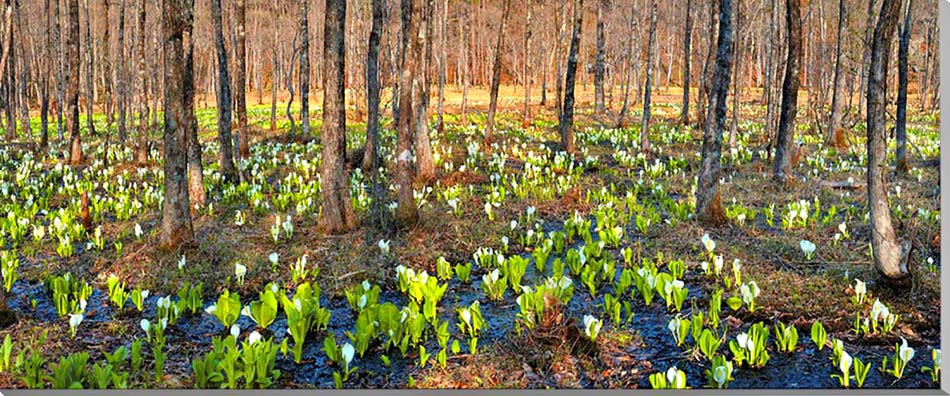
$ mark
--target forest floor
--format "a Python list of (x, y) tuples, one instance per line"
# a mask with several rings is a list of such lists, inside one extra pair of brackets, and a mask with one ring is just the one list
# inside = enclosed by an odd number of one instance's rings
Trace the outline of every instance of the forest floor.
[[(54, 143), (53, 157), (30, 159), (14, 148), (0, 148), (1, 206), (16, 220), (3, 223), (3, 273), (16, 273), (7, 302), (20, 319), (0, 334), (12, 336), (12, 356), (22, 355), (24, 363), (0, 369), (0, 387), (57, 386), (55, 365), (71, 353), (88, 352), (90, 361), (105, 366), (107, 353), (143, 340), (141, 368), (116, 363), (110, 370), (129, 374), (126, 386), (172, 388), (199, 386), (192, 363), (212, 351), (212, 337), (227, 337), (228, 330), (216, 316), (201, 310), (184, 314), (165, 330), (164, 367), (156, 376), (154, 344), (140, 325), (143, 318), (157, 323), (159, 298), (201, 283), (203, 309), (215, 303), (225, 290), (238, 294), (248, 306), (272, 284), (290, 296), (305, 279), (321, 289), (319, 304), (331, 314), (327, 329), (312, 328), (306, 337), (299, 364), (291, 352), (277, 353), (275, 387), (332, 387), (341, 364), (323, 351), (328, 336), (341, 345), (368, 331), (366, 351), (355, 358), (343, 387), (398, 388), (651, 387), (650, 375), (675, 367), (684, 372), (689, 388), (713, 386), (711, 361), (701, 354), (697, 335), (707, 328), (722, 342), (715, 354), (732, 361), (737, 353), (728, 346), (758, 322), (772, 329), (767, 348), (770, 358), (763, 368), (749, 368), (736, 361), (730, 388), (840, 388), (831, 340), (841, 340), (846, 353), (873, 365), (864, 388), (937, 388), (923, 367), (933, 366), (932, 350), (940, 346), (940, 254), (939, 118), (910, 110), (911, 171), (905, 176), (888, 167), (890, 201), (898, 235), (912, 242), (911, 286), (897, 290), (880, 282), (869, 255), (869, 226), (866, 219), (864, 126), (856, 122), (848, 131), (850, 148), (841, 152), (825, 147), (811, 124), (798, 126), (801, 151), (794, 166), (795, 182), (789, 188), (772, 184), (763, 126), (765, 109), (752, 94), (742, 106), (736, 147), (724, 144), (722, 198), (731, 224), (707, 229), (691, 218), (702, 131), (678, 126), (680, 92), (668, 89), (656, 96), (649, 136), (654, 150), (650, 158), (638, 156), (641, 105), (632, 105), (628, 128), (615, 128), (617, 103), (608, 117), (591, 114), (590, 92), (581, 89), (576, 132), (577, 156), (570, 158), (552, 149), (559, 136), (553, 107), (533, 106), (530, 127), (522, 128), (520, 90), (504, 86), (499, 113), (496, 139), (489, 148), (480, 145), (486, 95), (478, 89), (470, 98), (467, 125), (460, 122), (457, 91), (448, 90), (444, 133), (431, 132), (437, 177), (429, 186), (417, 184), (420, 219), (417, 226), (402, 231), (369, 227), (370, 177), (358, 171), (351, 178), (354, 206), (364, 225), (347, 235), (325, 236), (315, 230), (319, 204), (319, 141), (286, 135), (290, 127), (279, 105), (278, 133), (271, 133), (269, 103), (248, 109), (253, 149), (246, 168), (249, 181), (239, 186), (222, 183), (217, 176), (216, 120), (213, 108), (197, 110), (210, 205), (194, 211), (195, 239), (174, 253), (156, 249), (161, 226), (159, 149), (152, 150), (149, 164), (135, 164), (131, 148), (111, 153), (108, 167), (102, 165), (102, 142), (86, 137), (89, 162), (81, 173), (59, 165), (65, 145)], [(434, 316), (404, 351), (382, 331), (366, 330), (360, 314), (387, 303), (422, 316), (414, 298), (400, 290), (397, 265), (428, 272), (447, 288)], [(52, 279), (66, 274), (93, 287), (73, 338), (68, 315), (58, 312)], [(567, 277), (572, 280), (573, 294), (562, 303), (547, 302), (536, 317), (522, 307), (518, 296)], [(284, 304), (265, 331), (244, 314), (236, 320), (243, 341), (256, 329), (274, 342), (294, 345)], [(519, 291), (509, 287), (500, 300), (492, 300), (485, 290), (496, 264), (508, 276), (518, 255), (528, 260)], [(658, 297), (645, 302), (643, 273), (680, 280), (689, 293), (679, 310), (661, 286), (645, 288)], [(106, 281), (114, 274), (127, 289), (150, 290), (141, 310), (128, 302), (117, 308)], [(891, 362), (902, 338), (917, 352), (900, 379), (879, 370), (886, 355)], [(484, 320), (474, 355), (459, 312), (477, 300)], [(81, 186), (89, 189), (95, 232), (76, 229)], [(893, 329), (860, 329), (864, 319), (879, 311), (876, 300), (897, 316)], [(778, 323), (794, 326), (801, 335), (791, 352), (778, 351)], [(667, 326), (678, 318), (698, 322), (696, 333), (678, 343)], [(365, 123), (348, 121), (347, 146), (351, 155), (364, 143)], [(384, 108), (383, 154), (392, 157), (396, 134)], [(472, 263), (470, 281), (439, 265), (440, 257), (452, 265)], [(815, 321), (826, 329), (828, 342), (818, 349), (810, 334)], [(714, 320), (711, 300), (740, 300), (736, 310), (724, 304)], [(587, 334), (586, 314), (603, 321), (599, 335)], [(741, 286), (761, 289), (752, 306), (742, 299)], [(303, 258), (311, 273), (298, 280), (291, 267)], [(368, 295), (371, 307), (355, 307), (346, 296)], [(853, 302), (860, 281), (866, 282), (867, 298)], [(316, 105), (311, 132), (319, 136), (319, 109)], [(33, 371), (27, 362), (36, 354), (46, 359)], [(813, 255), (802, 252), (803, 240), (816, 245)], [(716, 244), (710, 253), (701, 241), (705, 234)], [(487, 249), (503, 258), (478, 260)], [(567, 236), (563, 249), (550, 248), (558, 238)], [(91, 370), (81, 385), (96, 387)], [(362, 287), (379, 285), (378, 299)], [(715, 275), (715, 254), (725, 264)], [(235, 274), (235, 263), (246, 267), (246, 275)], [(610, 312), (613, 297), (624, 307)], [(280, 225), (290, 218), (292, 232)], [(887, 163), (893, 164), (893, 141)], [(47, 331), (46, 343), (35, 341)]]

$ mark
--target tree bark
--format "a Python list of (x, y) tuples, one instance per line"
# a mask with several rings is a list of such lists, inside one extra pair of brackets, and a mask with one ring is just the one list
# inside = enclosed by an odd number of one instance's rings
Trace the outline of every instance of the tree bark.
[(378, 67), (381, 36), (384, 20), (385, 5), (384, 0), (372, 0), (372, 25), (369, 37), (366, 65), (367, 117), (367, 124), (366, 141), (362, 166), (363, 170), (372, 173), (375, 177), (379, 167), (379, 118), (380, 96), (379, 65)]
[(630, 6), (631, 11), (629, 23), (629, 37), (627, 45), (627, 59), (625, 69), (625, 78), (626, 82), (624, 89), (623, 98), (621, 108), (618, 114), (617, 128), (626, 128), (627, 124), (626, 116), (628, 112), (630, 99), (630, 92), (633, 84), (634, 54), (634, 44), (637, 40), (636, 18), (636, 6)]
[(28, 86), (30, 75), (30, 62), (26, 52), (25, 39), (24, 32), (28, 32), (28, 28), (25, 27), (19, 1), (15, 1), (15, 7), (17, 38), (18, 50), (19, 54), (18, 58), (22, 64), (19, 68), (19, 76), (17, 77), (19, 85), (16, 91), (21, 128), (23, 132), (32, 146), (34, 145), (34, 137), (32, 131), (30, 118)]
[(767, 148), (767, 157), (771, 160), (774, 137), (774, 118), (775, 96), (773, 79), (777, 72), (774, 60), (776, 49), (775, 41), (776, 29), (776, 15), (777, 9), (776, 4), (776, 0), (770, 0), (769, 24), (766, 77), (765, 81), (766, 99), (766, 107), (765, 134), (768, 141)]
[(709, 15), (709, 19), (706, 26), (707, 32), (706, 38), (709, 43), (707, 47), (706, 56), (703, 62), (700, 88), (698, 104), (700, 109), (698, 113), (698, 125), (705, 131), (706, 118), (705, 117), (706, 113), (702, 109), (707, 108), (706, 102), (711, 90), (712, 75), (714, 66), (712, 64), (715, 62), (716, 48), (711, 38), (716, 31), (718, 12), (718, 3), (714, 3), (713, 7), (708, 9)]
[(582, 18), (584, 13), (583, 6), (583, 0), (574, 0), (574, 20), (565, 78), (563, 104), (560, 106), (562, 110), (559, 124), (561, 145), (568, 153), (573, 154), (575, 150), (573, 131), (574, 125), (574, 115), (575, 87), (579, 48), (581, 43)]
[(510, 11), (510, 5), (512, 0), (504, 0), (504, 5), (501, 22), (497, 36), (492, 69), (492, 77), (490, 89), (490, 98), (484, 140), (484, 145), (490, 145), (493, 139), (494, 127), (494, 120), (497, 108), (498, 95), (500, 83), (502, 62), (502, 52)]
[(92, 46), (93, 41), (91, 28), (92, 22), (91, 15), (89, 11), (89, 0), (83, 0), (83, 7), (86, 12), (85, 34), (86, 42), (84, 54), (86, 70), (85, 81), (85, 90), (87, 117), (87, 135), (92, 136), (97, 136), (94, 120), (94, 109), (95, 99), (94, 76), (95, 65)]
[[(563, 14), (565, 13), (563, 9), (567, 4), (561, 1), (557, 1), (554, 6), (555, 14), (555, 50), (552, 56), (554, 60), (555, 68), (555, 74), (556, 114), (560, 124), (564, 119), (563, 109), (564, 99), (564, 80), (566, 77), (562, 69), (563, 36), (566, 29), (567, 18)], [(562, 143), (564, 143), (563, 130), (562, 132)]]
[[(867, 13), (867, 18), (864, 39), (862, 48), (863, 50), (863, 61), (861, 64), (861, 77), (859, 93), (866, 93), (867, 86), (869, 75), (868, 65), (870, 64), (870, 59), (875, 17), (874, 10), (874, 6), (877, 0), (867, 0), (868, 4)], [(867, 108), (859, 106), (860, 116), (865, 116)]]
[(402, 28), (404, 34), (403, 45), (404, 43), (402, 62), (400, 69), (400, 97), (398, 111), (398, 126), (396, 168), (395, 180), (397, 187), (397, 200), (396, 221), (402, 226), (407, 228), (415, 225), (418, 220), (418, 211), (413, 197), (412, 176), (412, 154), (411, 150), (413, 138), (413, 99), (416, 87), (412, 84), (413, 76), (416, 72), (417, 52), (422, 53), (421, 43), (418, 39), (419, 33), (419, 21), (423, 11), (420, 3), (426, 0), (401, 0)]
[(292, 42), (292, 49), (290, 59), (285, 76), (286, 87), (288, 92), (288, 99), (285, 110), (286, 115), (290, 124), (290, 135), (293, 136), (297, 134), (295, 120), (292, 111), (292, 107), (295, 93), (293, 79), (292, 79), (298, 55), (299, 49), (296, 44), (300, 31), (298, 30)]
[(198, 130), (197, 120), (194, 112), (195, 102), (194, 54), (195, 42), (193, 31), (194, 20), (193, 9), (195, 0), (183, 0), (186, 7), (183, 41), (185, 52), (185, 58), (182, 81), (184, 108), (183, 120), (187, 135), (187, 154), (189, 197), (190, 203), (197, 207), (204, 207), (207, 199), (203, 181), (202, 149), (198, 139)]
[(773, 164), (773, 178), (776, 182), (786, 185), (792, 183), (792, 165), (794, 154), (794, 139), (796, 124), (798, 92), (801, 78), (800, 73), (802, 46), (802, 26), (800, 14), (800, 0), (788, 0), (787, 5), (786, 18), (788, 31), (787, 38), (788, 54), (782, 92), (783, 97), (781, 106), (778, 133), (778, 139), (775, 158)]
[[(54, 55), (50, 62), (56, 62), (56, 91), (57, 137), (59, 141), (63, 141), (64, 137), (64, 128), (68, 127), (64, 125), (63, 108), (65, 100), (65, 89), (66, 73), (64, 69), (65, 52), (62, 44), (60, 5), (60, 0), (53, 0), (52, 14), (53, 24), (52, 31)], [(0, 74), (2, 74), (2, 68), (0, 68)]]
[(309, 101), (310, 70), (309, 49), (308, 17), (309, 9), (309, 0), (301, 0), (299, 9), (301, 46), (299, 57), (300, 68), (299, 69), (299, 85), (301, 101), (300, 115), (301, 119), (303, 136), (310, 137)]
[(742, 52), (741, 19), (742, 14), (741, 9), (741, 0), (735, 0), (735, 20), (733, 21), (734, 27), (734, 49), (735, 53), (734, 57), (735, 71), (733, 74), (733, 93), (732, 120), (728, 143), (730, 149), (735, 148), (737, 143), (738, 126), (740, 107), (740, 94), (742, 70)]
[(733, 0), (720, 0), (719, 31), (715, 69), (709, 97), (709, 105), (704, 129), (701, 162), (696, 195), (696, 214), (700, 222), (710, 225), (719, 225), (727, 221), (722, 205), (719, 184), (721, 173), (721, 166), (720, 162), (728, 92), (733, 60), (735, 37), (733, 30)]
[(220, 148), (220, 155), (219, 159), (222, 176), (227, 180), (233, 182), (237, 180), (237, 171), (233, 157), (232, 134), (231, 128), (232, 120), (232, 101), (229, 78), (227, 53), (224, 42), (221, 4), (221, 0), (211, 0), (211, 17), (214, 28), (216, 55), (218, 70), (216, 102), (218, 115), (218, 137)]
[(5, 68), (1, 70), (3, 82), (1, 85), (3, 96), (4, 110), (6, 118), (5, 129), (5, 140), (9, 142), (13, 142), (17, 139), (16, 96), (15, 86), (17, 81), (16, 74), (18, 53), (14, 48), (18, 44), (15, 38), (14, 19), (14, 0), (5, 0), (5, 8), (10, 12), (4, 24), (8, 27), (4, 32), (4, 48)]
[(886, 138), (886, 92), (887, 68), (891, 44), (894, 38), (902, 1), (898, 0), (883, 0), (879, 19), (874, 30), (870, 59), (867, 96), (867, 138), (868, 166), (867, 172), (868, 196), (871, 224), (871, 242), (876, 270), (888, 281), (895, 284), (903, 283), (910, 276), (906, 262), (909, 251), (909, 245), (899, 243), (891, 220), (885, 174)]
[(165, 197), (163, 205), (161, 245), (168, 249), (175, 249), (185, 241), (190, 240), (193, 235), (189, 200), (187, 166), (188, 124), (185, 105), (185, 68), (183, 64), (183, 35), (187, 28), (184, 14), (187, 7), (184, 0), (163, 0), (162, 17), (164, 73), (164, 86), (163, 115), (164, 127), (164, 181)]
[(532, 24), (532, 7), (533, 5), (531, 0), (525, 0), (525, 23), (524, 48), (522, 69), (524, 88), (524, 101), (522, 119), (522, 128), (527, 129), (531, 124), (530, 101), (531, 79), (529, 73), (529, 64), (532, 33), (531, 22)]
[(836, 37), (835, 63), (834, 70), (831, 114), (829, 119), (828, 130), (828, 134), (826, 140), (827, 144), (840, 150), (847, 149), (848, 143), (841, 126), (843, 116), (841, 106), (843, 92), (842, 85), (842, 66), (844, 31), (847, 25), (847, 8), (844, 0), (839, 0), (839, 19)]
[(689, 108), (690, 86), (690, 77), (692, 26), (692, 0), (687, 0), (685, 11), (684, 47), (683, 94), (683, 101), (680, 121), (681, 125), (685, 126), (689, 124)]
[(437, 116), (437, 132), (441, 135), (444, 131), (444, 105), (445, 99), (444, 88), (446, 83), (447, 53), (447, 46), (448, 42), (447, 38), (448, 20), (449, 4), (448, 0), (443, 0), (442, 12), (440, 15), (440, 46), (439, 69)]
[(460, 108), (460, 118), (463, 126), (467, 124), (467, 101), (469, 82), (470, 67), (469, 60), (471, 48), (467, 37), (472, 29), (469, 25), (472, 21), (468, 7), (470, 6), (464, 2), (460, 2), (465, 11), (462, 16), (463, 20), (460, 24), (461, 26), (460, 34), (461, 34), (460, 40), (462, 47), (460, 55), (461, 59), (462, 93)]
[(324, 98), (322, 132), (321, 189), (322, 204), (318, 226), (324, 232), (330, 234), (342, 234), (357, 227), (357, 220), (350, 200), (349, 183), (344, 167), (345, 140), (344, 139), (346, 118), (345, 109), (345, 42), (344, 38), (346, 10), (346, 0), (326, 0), (324, 34)]
[(120, 142), (124, 144), (127, 139), (127, 118), (126, 96), (127, 90), (126, 86), (127, 76), (127, 72), (125, 56), (125, 18), (126, 0), (119, 0), (119, 14), (117, 44), (117, 61), (114, 68), (116, 83), (118, 122), (118, 133)]
[[(272, 51), (272, 77), (271, 88), (272, 92), (271, 101), (271, 113), (270, 128), (271, 132), (277, 132), (277, 98), (279, 74), (280, 69), (278, 52), (280, 27), (277, 23), (272, 25), (272, 31), (273, 37), (272, 44), (274, 47)], [(272, 0), (271, 17), (276, 21), (280, 17), (278, 4), (279, 0)]]
[(41, 137), (40, 148), (44, 151), (48, 147), (49, 137), (49, 113), (50, 97), (49, 86), (52, 81), (52, 76), (51, 65), (54, 61), (53, 49), (52, 42), (50, 10), (51, 6), (51, 0), (45, 0), (44, 5), (45, 29), (45, 41), (46, 49), (45, 54), (46, 58), (43, 63), (43, 68), (41, 96), (40, 112), (41, 126)]
[(138, 117), (139, 117), (137, 143), (136, 151), (137, 161), (143, 164), (148, 161), (149, 149), (149, 143), (147, 134), (148, 130), (148, 122), (149, 110), (148, 101), (149, 83), (146, 50), (146, 38), (147, 34), (146, 21), (146, 0), (140, 0), (138, 7), (138, 34), (136, 48), (138, 63), (138, 71), (141, 93), (141, 97), (138, 102), (139, 106)]
[(909, 172), (909, 161), (907, 151), (907, 137), (906, 133), (908, 84), (908, 58), (912, 17), (913, 0), (908, 0), (905, 18), (903, 27), (900, 31), (898, 58), (898, 89), (895, 132), (896, 130), (896, 151), (897, 171), (901, 173), (905, 173)]
[(413, 108), (415, 112), (414, 125), (414, 139), (413, 144), (416, 166), (416, 180), (426, 183), (435, 178), (435, 172), (431, 146), (429, 138), (429, 115), (430, 79), (430, 61), (432, 57), (432, 41), (434, 0), (426, 0), (421, 16), (422, 29), (416, 40), (420, 41), (420, 51), (417, 55), (418, 71), (413, 74), (413, 84), (415, 92), (413, 97), (415, 101)]
[(102, 53), (100, 56), (101, 72), (102, 76), (104, 97), (102, 101), (106, 117), (106, 132), (110, 134), (114, 119), (113, 94), (114, 76), (112, 72), (111, 45), (109, 18), (109, 13), (111, 4), (110, 0), (102, 0), (101, 3), (104, 14), (104, 20), (102, 26)]
[(606, 48), (605, 27), (605, 13), (607, 12), (608, 0), (601, 0), (598, 2), (596, 26), (596, 55), (594, 69), (595, 112), (598, 114), (604, 114), (605, 110), (604, 84), (605, 64), (604, 66)]
[(651, 20), (649, 33), (646, 70), (646, 79), (644, 95), (643, 112), (640, 135), (640, 151), (646, 153), (650, 153), (649, 130), (650, 122), (651, 92), (653, 80), (653, 72), (654, 62), (656, 55), (656, 34), (657, 12), (657, 4), (656, 0), (651, 0)]
[(79, 7), (78, 0), (67, 0), (67, 21), (66, 60), (68, 67), (68, 73), (66, 97), (66, 102), (68, 114), (68, 128), (70, 136), (70, 150), (69, 163), (73, 166), (78, 166), (84, 161), (80, 134), (79, 105), (80, 62), (79, 45), (80, 37), (79, 26)]
[(239, 158), (246, 158), (250, 155), (249, 148), (246, 102), (247, 80), (246, 28), (246, 0), (236, 0), (236, 32), (237, 38), (236, 55), (235, 97), (238, 126), (237, 136)]

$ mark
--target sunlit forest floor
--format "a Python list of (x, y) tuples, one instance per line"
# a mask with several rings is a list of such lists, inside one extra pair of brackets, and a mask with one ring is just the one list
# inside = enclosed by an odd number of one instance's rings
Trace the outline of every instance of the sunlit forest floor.
[[(353, 205), (365, 225), (345, 236), (323, 236), (315, 230), (319, 206), (319, 139), (288, 135), (289, 125), (281, 103), (276, 134), (270, 130), (270, 104), (249, 107), (252, 143), (242, 185), (221, 183), (217, 164), (216, 116), (213, 109), (197, 110), (209, 204), (193, 211), (196, 239), (174, 253), (158, 250), (162, 180), (160, 143), (153, 146), (150, 163), (136, 164), (131, 146), (113, 144), (104, 167), (102, 137), (84, 137), (89, 164), (80, 170), (62, 166), (65, 144), (55, 140), (49, 156), (34, 157), (15, 146), (0, 148), (0, 206), (9, 213), (2, 225), (2, 268), (10, 307), (19, 315), (16, 324), (0, 332), (11, 336), (9, 346), (0, 348), (1, 387), (242, 387), (334, 387), (336, 372), (343, 387), (395, 388), (410, 387), (656, 387), (660, 378), (676, 382), (681, 371), (688, 387), (773, 388), (835, 388), (843, 386), (836, 342), (850, 356), (871, 366), (862, 385), (869, 388), (937, 388), (930, 374), (940, 339), (939, 118), (910, 109), (911, 171), (904, 176), (888, 170), (890, 200), (898, 234), (913, 242), (911, 287), (896, 291), (880, 282), (871, 262), (865, 193), (866, 163), (863, 121), (847, 131), (850, 149), (841, 152), (825, 147), (807, 115), (800, 113), (796, 139), (802, 139), (792, 188), (773, 185), (763, 124), (766, 109), (755, 94), (743, 99), (736, 147), (724, 144), (722, 195), (730, 225), (706, 229), (691, 218), (702, 131), (678, 126), (680, 91), (660, 90), (650, 128), (653, 157), (638, 155), (641, 104), (632, 105), (628, 128), (616, 128), (616, 96), (609, 117), (593, 115), (590, 91), (580, 91), (575, 157), (556, 152), (557, 124), (553, 106), (533, 106), (530, 127), (522, 128), (520, 89), (505, 87), (493, 145), (481, 146), (486, 93), (473, 92), (466, 125), (460, 121), (458, 92), (448, 89), (444, 132), (430, 131), (438, 176), (428, 186), (416, 184), (419, 226), (403, 231), (369, 228), (372, 180), (359, 170), (350, 174)], [(390, 184), (395, 137), (388, 100), (384, 100), (382, 183)], [(353, 118), (348, 124), (347, 148), (353, 156), (363, 144), (366, 124)], [(81, 190), (88, 189), (93, 227), (84, 231), (79, 219)], [(311, 285), (317, 295), (294, 307), (303, 283)], [(267, 369), (248, 370), (242, 356), (257, 356)], [(891, 366), (907, 354), (905, 347), (917, 351), (900, 373)], [(233, 322), (243, 344), (225, 346)], [(746, 337), (766, 346), (766, 362), (759, 348), (744, 349)], [(770, 330), (765, 343), (754, 337), (760, 323)], [(826, 330), (826, 341), (815, 341), (817, 322)], [(311, 133), (319, 137), (319, 101)], [(112, 356), (118, 347), (127, 349), (127, 360)], [(727, 380), (715, 374), (728, 366), (733, 371)], [(346, 342), (355, 346), (356, 357), (341, 348)], [(105, 129), (105, 117), (97, 116), (97, 130)], [(224, 291), (241, 298), (230, 305)], [(887, 163), (894, 164), (892, 139)], [(859, 386), (854, 371), (848, 386)]]

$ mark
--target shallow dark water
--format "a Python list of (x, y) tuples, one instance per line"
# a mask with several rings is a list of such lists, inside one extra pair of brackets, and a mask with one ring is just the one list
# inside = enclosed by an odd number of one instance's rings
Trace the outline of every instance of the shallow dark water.
[[(792, 355), (774, 351), (774, 334), (768, 365), (760, 370), (736, 368), (730, 388), (814, 389), (819, 388), (840, 388), (838, 381), (829, 377), (838, 370), (830, 359), (830, 347), (818, 352), (807, 335), (807, 329), (800, 329), (799, 347)], [(641, 342), (626, 347), (625, 352), (636, 361), (650, 361), (653, 373), (674, 366), (686, 372), (689, 386), (696, 388), (706, 385), (705, 371), (709, 363), (686, 358), (686, 348), (694, 344), (691, 339), (682, 347), (677, 347), (666, 325), (675, 314), (668, 313), (661, 298), (657, 295), (650, 306), (645, 306), (641, 296), (632, 297), (633, 319), (622, 327), (639, 335)], [(327, 331), (310, 333), (303, 349), (303, 358), (300, 364), (294, 363), (292, 356), (278, 354), (276, 366), (282, 373), (281, 386), (332, 388), (334, 367), (322, 350), (324, 337), (332, 333), (339, 345), (348, 341), (344, 331), (355, 329), (355, 318), (345, 298), (321, 296), (321, 305), (332, 312)], [(466, 339), (458, 335), (456, 307), (467, 306), (477, 299), (488, 327), (479, 335), (479, 351), (494, 343), (504, 346), (513, 330), (518, 307), (515, 301), (516, 294), (509, 288), (503, 301), (493, 302), (481, 291), (481, 276), (484, 271), (475, 266), (470, 284), (464, 284), (454, 277), (448, 281), (448, 288), (439, 307), (439, 320), (448, 321), (452, 339), (459, 339), (464, 354), (468, 351)], [(228, 334), (215, 317), (202, 311), (196, 315), (184, 315), (176, 325), (167, 330), (170, 354), (165, 371), (186, 378), (191, 376), (190, 361), (210, 350), (213, 337)], [(352, 388), (399, 388), (406, 387), (409, 377), (419, 372), (418, 350), (410, 349), (404, 358), (395, 347), (386, 354), (392, 362), (389, 368), (381, 360), (382, 350), (377, 345), (370, 347), (365, 356), (356, 358), (353, 363), (358, 369), (344, 386)], [(928, 345), (912, 345), (918, 352), (909, 364), (901, 380), (895, 382), (893, 377), (883, 375), (879, 370), (882, 357), (893, 353), (890, 346), (845, 344), (845, 348), (851, 355), (873, 363), (864, 388), (936, 388), (929, 375), (919, 370), (925, 365), (932, 365), (930, 349), (939, 346), (939, 339)], [(134, 338), (145, 338), (137, 322), (142, 318), (154, 319), (157, 295), (147, 298), (145, 311), (140, 314), (127, 302), (126, 311), (113, 318), (116, 311), (109, 306), (107, 294), (94, 288), (82, 327), (97, 329), (100, 324), (114, 320), (129, 321), (132, 328), (118, 343), (128, 345)], [(59, 319), (44, 284), (21, 281), (15, 283), (8, 304), (17, 313), (40, 322), (52, 322), (65, 327), (66, 319)], [(578, 324), (585, 314), (602, 316), (602, 296), (611, 290), (610, 284), (600, 287), (596, 301), (578, 279), (574, 279), (575, 292), (565, 311)], [(554, 253), (549, 258), (543, 274), (538, 274), (530, 254), (523, 253), (531, 260), (521, 284), (537, 284), (546, 276), (550, 276)], [(275, 322), (263, 333), (279, 344), (286, 336), (286, 319), (281, 309)], [(408, 297), (391, 290), (382, 290), (379, 302), (391, 302), (400, 307), (408, 303)], [(255, 326), (249, 317), (240, 316), (237, 322), (244, 338)], [(701, 300), (708, 296), (699, 285), (688, 283), (691, 287), (689, 297)], [(430, 337), (424, 345), (433, 358), (440, 349), (434, 337)], [(624, 263), (617, 250), (605, 250), (605, 254), (613, 254), (618, 261), (615, 279), (619, 278)], [(648, 375), (644, 374), (636, 386), (649, 389)], [(627, 239), (638, 239), (635, 228), (627, 227)], [(590, 378), (579, 378), (579, 385), (591, 386), (596, 383)], [(731, 357), (727, 342), (720, 347), (719, 352)], [(560, 229), (546, 221), (545, 232)], [(603, 332), (616, 325), (605, 320)], [(557, 386), (550, 379), (542, 378), (544, 385)], [(734, 339), (739, 330), (730, 330), (729, 339)], [(741, 329), (746, 330), (752, 323), (744, 323)], [(88, 337), (95, 337), (96, 331), (90, 331)], [(689, 304), (684, 304), (684, 311), (688, 311)]]

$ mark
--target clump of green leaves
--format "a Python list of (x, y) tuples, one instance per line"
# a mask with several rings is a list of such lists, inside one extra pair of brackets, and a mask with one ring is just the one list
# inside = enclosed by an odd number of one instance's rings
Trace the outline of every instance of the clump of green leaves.
[(92, 293), (92, 287), (87, 282), (74, 278), (69, 272), (62, 276), (52, 276), (46, 279), (47, 288), (52, 292), (54, 305), (59, 316), (65, 316), (72, 313), (80, 313), (85, 310), (85, 305)]
[(810, 333), (812, 341), (813, 341), (820, 352), (827, 342), (827, 333), (822, 323), (816, 320), (812, 325)]
[(273, 323), (276, 317), (278, 306), (277, 292), (280, 290), (276, 284), (271, 284), (266, 286), (264, 291), (259, 294), (259, 299), (252, 302), (241, 310), (242, 315), (250, 317), (261, 329), (266, 329), (269, 325)]
[(902, 342), (895, 345), (895, 351), (890, 360), (891, 364), (890, 368), (888, 368), (889, 356), (885, 356), (881, 365), (881, 371), (892, 375), (898, 379), (902, 378), (905, 369), (907, 364), (915, 355), (914, 349), (908, 346), (906, 339), (901, 338)]
[(727, 388), (729, 383), (733, 380), (733, 363), (720, 355), (713, 357), (711, 363), (711, 368), (705, 371), (709, 387), (719, 389), (723, 389)]
[(746, 333), (740, 333), (735, 340), (729, 342), (730, 349), (733, 353), (734, 359), (739, 366), (746, 366), (752, 368), (763, 368), (769, 359), (769, 355), (766, 349), (769, 333), (769, 329), (763, 323), (759, 322), (751, 326), (750, 330)]
[(716, 336), (708, 329), (703, 329), (697, 341), (700, 351), (707, 360), (713, 360), (714, 357), (723, 340)]
[(470, 276), (472, 268), (472, 263), (468, 262), (464, 264), (459, 263), (454, 266), (454, 270), (456, 275), (462, 283), (470, 283)]
[(242, 386), (240, 379), (244, 378), (243, 387), (247, 389), (265, 389), (271, 387), (280, 376), (280, 371), (274, 368), (278, 349), (271, 339), (265, 339), (256, 331), (250, 334), (246, 340), (241, 343), (239, 348), (236, 338), (232, 336), (216, 337), (212, 340), (212, 349), (202, 357), (195, 358), (192, 362), (195, 389), (216, 388), (237, 389)]
[(314, 330), (325, 330), (330, 320), (330, 312), (319, 305), (319, 298), (320, 292), (319, 288), (312, 287), (308, 281), (297, 286), (293, 299), (289, 298), (285, 295), (281, 294), (281, 305), (287, 318), (288, 332), (294, 341), (293, 352), (295, 362), (300, 363), (303, 351), (303, 345), (309, 331)]
[(786, 326), (780, 322), (775, 324), (774, 328), (776, 336), (776, 343), (779, 351), (791, 353), (796, 349), (798, 340), (798, 333), (796, 328), (792, 325)]
[(355, 353), (355, 349), (351, 344), (347, 343), (341, 347), (337, 346), (335, 338), (331, 335), (324, 339), (324, 351), (329, 359), (341, 367), (342, 371), (333, 373), (334, 381), (337, 388), (341, 388), (343, 384), (356, 369), (356, 367), (350, 367)]
[(507, 288), (507, 276), (500, 276), (500, 272), (497, 268), (486, 274), (483, 275), (481, 287), (491, 300), (496, 301), (501, 301)]
[(236, 293), (233, 294), (226, 290), (218, 297), (217, 303), (206, 308), (206, 312), (216, 317), (225, 329), (230, 329), (233, 324), (237, 321), (242, 309), (242, 304), (240, 300), (240, 295)]
[(670, 367), (665, 373), (661, 372), (650, 375), (649, 379), (652, 389), (687, 389), (686, 378), (686, 373), (674, 367)]

